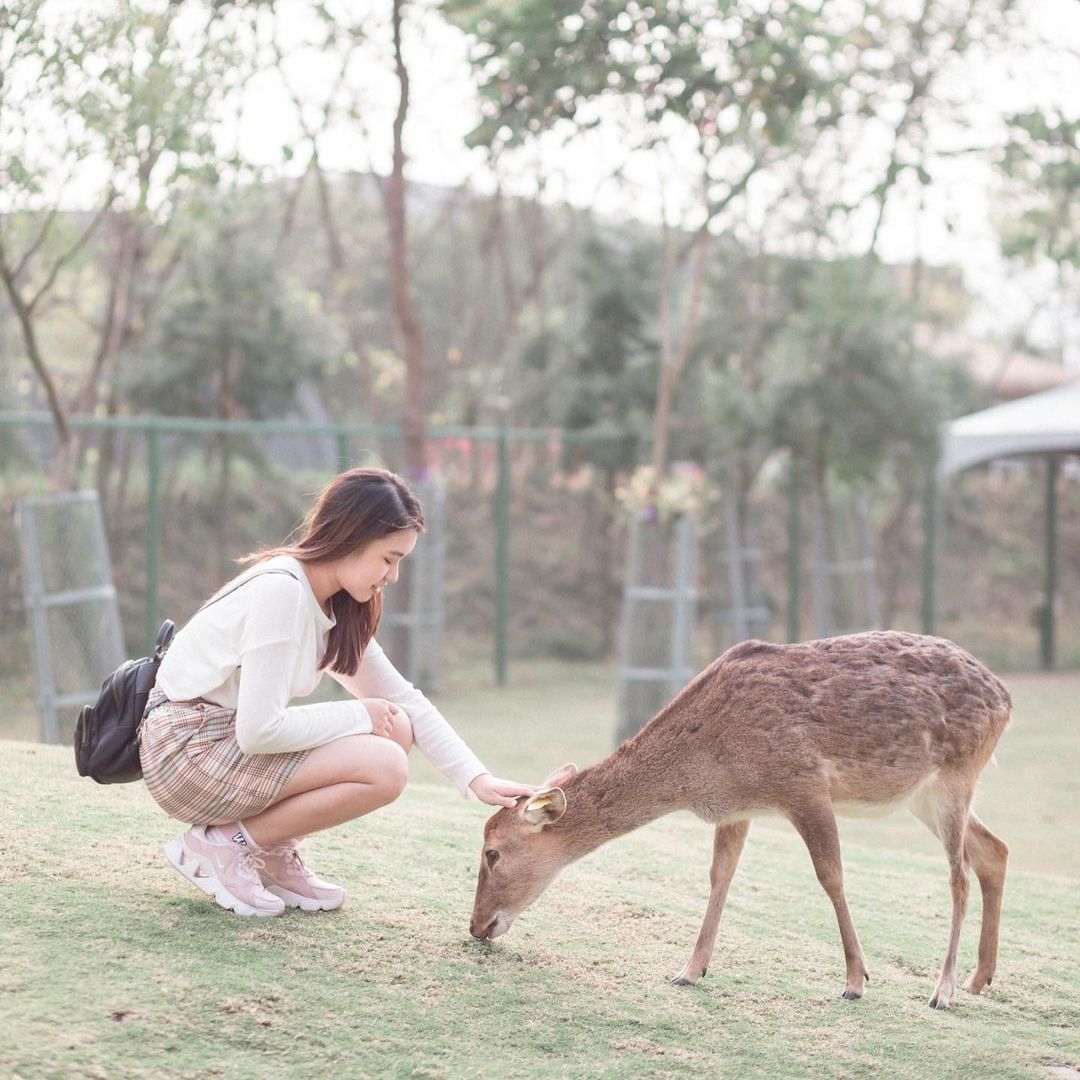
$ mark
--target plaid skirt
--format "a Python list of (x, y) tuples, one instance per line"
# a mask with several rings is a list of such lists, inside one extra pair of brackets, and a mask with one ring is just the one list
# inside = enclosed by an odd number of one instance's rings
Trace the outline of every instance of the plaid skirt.
[(273, 804), (310, 751), (267, 754), (243, 754), (235, 737), (235, 711), (203, 700), (173, 702), (156, 687), (151, 691), (139, 736), (143, 777), (154, 800), (171, 816), (187, 823), (204, 825), (232, 823), (256, 814)]

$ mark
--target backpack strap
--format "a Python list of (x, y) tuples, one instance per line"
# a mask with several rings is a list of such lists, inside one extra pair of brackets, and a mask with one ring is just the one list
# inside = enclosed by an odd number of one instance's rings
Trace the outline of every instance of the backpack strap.
[(300, 580), (294, 572), (281, 568), (268, 568), (251, 574), (225, 591), (207, 601), (197, 610), (196, 614), (223, 599), (256, 577), (268, 574), (284, 574), (298, 581)]
[[(299, 582), (299, 577), (291, 571), (281, 568), (268, 568), (256, 571), (223, 592), (204, 603), (191, 617), (226, 597), (256, 577), (266, 574), (283, 574), (291, 577)], [(154, 651), (154, 659), (159, 665), (170, 645), (174, 634), (175, 627), (171, 620), (166, 620), (160, 628)]]

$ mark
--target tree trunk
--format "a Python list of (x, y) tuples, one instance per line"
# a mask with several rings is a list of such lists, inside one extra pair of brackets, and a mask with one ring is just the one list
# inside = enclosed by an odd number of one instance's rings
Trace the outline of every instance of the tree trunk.
[(652, 465), (654, 473), (654, 483), (659, 485), (667, 466), (669, 424), (673, 377), (671, 297), (672, 283), (672, 258), (670, 230), (665, 220), (663, 231), (663, 254), (660, 279), (659, 313), (660, 321), (660, 349), (658, 390), (653, 425)]
[(72, 489), (74, 478), (74, 441), (71, 427), (68, 421), (68, 412), (61, 400), (52, 376), (47, 367), (37, 339), (32, 312), (24, 300), (6, 263), (0, 260), (0, 275), (4, 282), (9, 299), (18, 321), (29, 360), (45, 392), (50, 412), (53, 417), (58, 443), (50, 469), (52, 486), (59, 491)]
[[(134, 284), (139, 275), (141, 238), (139, 227), (130, 219), (125, 221), (121, 236), (119, 257), (111, 290), (107, 318), (93, 369), (80, 393), (76, 412), (90, 412), (94, 409), (102, 381), (107, 386), (107, 415), (113, 417), (119, 413), (119, 397), (116, 383), (118, 354), (132, 339)], [(107, 429), (101, 435), (97, 468), (97, 486), (103, 510), (109, 506), (109, 482), (112, 471), (116, 438), (114, 431)]]
[(689, 288), (685, 321), (677, 345), (671, 310), (672, 306), (671, 297), (674, 262), (672, 255), (670, 230), (664, 226), (664, 252), (660, 289), (661, 352), (658, 392), (653, 428), (653, 449), (652, 462), (656, 484), (660, 483), (668, 466), (669, 448), (670, 416), (675, 390), (689, 357), (695, 341), (699, 324), (709, 233), (703, 229), (694, 240), (690, 255)]
[(409, 104), (409, 80), (402, 53), (402, 18), (403, 0), (394, 0), (392, 14), (396, 70), (400, 88), (399, 104), (393, 127), (393, 164), (386, 191), (391, 270), (391, 289), (395, 329), (406, 368), (402, 419), (404, 434), (406, 467), (413, 476), (423, 476), (427, 467), (426, 437), (427, 359), (424, 332), (412, 297), (406, 228), (403, 132)]
[[(218, 486), (214, 511), (217, 545), (217, 561), (222, 575), (225, 579), (230, 576), (232, 561), (229, 545), (232, 491), (231, 478), (232, 449), (230, 435), (226, 430), (215, 437), (220, 454)], [(219, 418), (227, 421), (235, 416), (237, 412), (233, 398), (233, 389), (242, 361), (239, 347), (230, 342), (218, 383), (217, 402), (217, 413)]]

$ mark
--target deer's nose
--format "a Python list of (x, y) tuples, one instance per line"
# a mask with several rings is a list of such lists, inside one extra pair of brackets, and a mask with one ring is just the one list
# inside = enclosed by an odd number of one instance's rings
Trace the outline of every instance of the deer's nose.
[(489, 939), (497, 921), (497, 917), (491, 920), (483, 929), (478, 931), (475, 920), (471, 919), (469, 924), (470, 934), (479, 940), (485, 940)]

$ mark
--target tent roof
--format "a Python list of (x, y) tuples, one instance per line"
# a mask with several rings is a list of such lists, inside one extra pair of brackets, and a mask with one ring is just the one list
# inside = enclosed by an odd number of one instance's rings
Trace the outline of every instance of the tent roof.
[(1059, 452), (1080, 452), (1080, 380), (961, 417), (942, 426), (939, 474), (944, 477), (992, 459), (1016, 455)]

